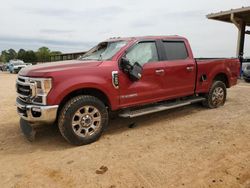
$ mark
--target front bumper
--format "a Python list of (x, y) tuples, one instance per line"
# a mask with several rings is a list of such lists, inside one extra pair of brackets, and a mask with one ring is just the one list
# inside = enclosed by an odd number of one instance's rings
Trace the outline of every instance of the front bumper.
[(20, 117), (25, 120), (31, 123), (38, 124), (51, 124), (55, 122), (57, 115), (58, 105), (48, 106), (36, 105), (24, 103), (24, 102), (17, 98), (16, 101), (17, 111)]

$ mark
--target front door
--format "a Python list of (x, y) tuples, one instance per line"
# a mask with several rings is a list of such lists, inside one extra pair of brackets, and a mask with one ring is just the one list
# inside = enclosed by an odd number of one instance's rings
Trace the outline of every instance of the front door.
[(132, 106), (138, 104), (144, 104), (157, 101), (164, 98), (163, 78), (165, 73), (164, 70), (164, 63), (159, 60), (156, 43), (155, 41), (144, 41), (138, 43), (134, 46), (129, 49), (125, 55), (132, 65), (137, 61), (143, 68), (142, 76), (140, 80), (136, 81), (131, 81), (126, 73), (120, 71), (119, 76), (119, 81), (120, 89), (119, 87), (120, 97), (120, 103), (122, 107), (127, 107)]

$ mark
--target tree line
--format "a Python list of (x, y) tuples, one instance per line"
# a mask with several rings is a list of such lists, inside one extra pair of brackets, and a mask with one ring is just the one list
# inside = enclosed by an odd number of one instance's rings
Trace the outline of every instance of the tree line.
[(50, 56), (55, 55), (61, 54), (61, 52), (59, 51), (52, 51), (47, 47), (42, 47), (37, 50), (38, 51), (20, 49), (16, 52), (14, 49), (4, 50), (1, 53), (0, 58), (0, 62), (7, 63), (11, 60), (13, 59), (17, 59), (22, 60), (26, 63), (30, 63), (35, 64), (38, 62), (46, 62), (50, 61)]

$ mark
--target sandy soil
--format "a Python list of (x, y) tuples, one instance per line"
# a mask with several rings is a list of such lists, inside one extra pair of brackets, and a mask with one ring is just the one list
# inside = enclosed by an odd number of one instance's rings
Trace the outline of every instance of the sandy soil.
[[(65, 142), (56, 128), (51, 126), (42, 128), (38, 134), (35, 142), (31, 143), (24, 138), (19, 129), (19, 118), (16, 113), (15, 100), (15, 82), (16, 76), (0, 72), (0, 177), (1, 187), (105, 187), (109, 188), (122, 187), (200, 187), (236, 187), (250, 188), (250, 84), (242, 83), (228, 91), (228, 99), (224, 107), (218, 109), (210, 110), (197, 105), (189, 106), (146, 116), (130, 120), (126, 119), (114, 119), (99, 141), (87, 146), (74, 147)], [(129, 125), (135, 121), (135, 126), (129, 129)]]

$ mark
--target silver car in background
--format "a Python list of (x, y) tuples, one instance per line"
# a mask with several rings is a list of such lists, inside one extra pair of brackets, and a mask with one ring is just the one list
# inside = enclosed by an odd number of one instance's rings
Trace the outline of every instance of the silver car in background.
[(250, 63), (243, 63), (242, 67), (243, 73), (243, 78), (246, 82), (250, 82)]

